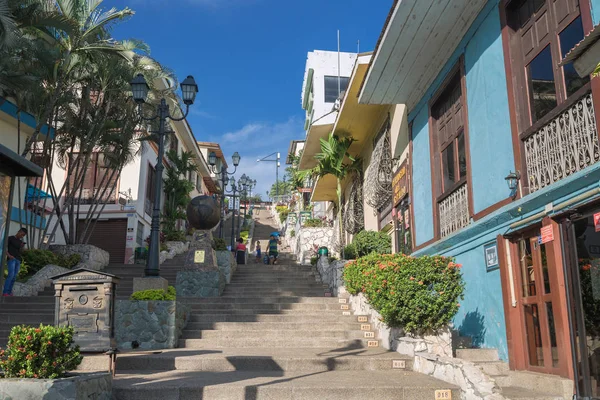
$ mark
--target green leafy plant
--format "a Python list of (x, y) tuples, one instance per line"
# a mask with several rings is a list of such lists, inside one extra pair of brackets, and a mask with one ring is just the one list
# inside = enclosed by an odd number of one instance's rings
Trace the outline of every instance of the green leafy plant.
[(240, 236), (243, 240), (245, 242), (248, 240), (249, 232), (248, 230), (244, 230), (240, 232)]
[(310, 228), (311, 227), (321, 227), (325, 226), (323, 221), (321, 219), (317, 218), (310, 218), (305, 220), (304, 221), (303, 226), (306, 227)]
[(356, 255), (356, 247), (354, 244), (350, 244), (344, 247), (344, 255), (345, 259), (349, 260), (353, 260), (357, 258)]
[(592, 259), (583, 258), (579, 260), (581, 290), (584, 312), (584, 319), (586, 331), (589, 336), (600, 337), (600, 326), (598, 326), (598, 322), (600, 319), (600, 301), (594, 293), (599, 289), (594, 287), (598, 283), (595, 283), (595, 277), (600, 275), (600, 266)]
[(214, 239), (213, 240), (213, 249), (216, 251), (223, 251), (227, 250), (227, 244), (224, 238), (216, 238)]
[(319, 259), (319, 257), (317, 256), (312, 256), (310, 260), (311, 265), (313, 265), (313, 266), (317, 264)]
[(5, 378), (27, 378), (54, 379), (64, 377), (67, 372), (75, 370), (82, 360), (78, 346), (73, 344), (73, 327), (57, 327), (46, 325), (35, 327), (22, 325), (14, 327), (11, 330), (7, 347), (0, 351), (0, 367), (4, 372)]
[(290, 233), (290, 237), (293, 238), (295, 237), (296, 233), (294, 229), (292, 229)]
[(372, 253), (366, 256), (350, 262), (346, 265), (343, 275), (347, 290), (352, 294), (364, 293), (370, 305), (381, 314), (383, 322), (392, 327), (401, 327), (407, 332), (415, 333), (434, 332), (447, 326), (460, 308), (458, 301), (463, 298), (464, 284), (460, 270), (461, 265), (454, 263), (452, 258), (437, 256), (425, 256), (417, 258), (400, 254), (382, 254)]
[(55, 264), (65, 268), (71, 269), (80, 263), (82, 257), (78, 254), (74, 254), (66, 255), (60, 254), (56, 254), (57, 260), (57, 264)]
[(280, 221), (281, 223), (285, 222), (287, 218), (290, 211), (286, 208), (287, 209), (283, 210), (279, 213)]
[(168, 241), (185, 242), (186, 240), (186, 232), (179, 230), (174, 230), (170, 231), (165, 231), (165, 240)]
[[(47, 265), (57, 265), (66, 268), (72, 268), (81, 262), (81, 256), (78, 254), (73, 254), (66, 256), (62, 254), (55, 254), (48, 250), (40, 249), (31, 249), (23, 252), (23, 261), (26, 266), (26, 275), (18, 274), (23, 277), (33, 275)], [(23, 269), (23, 264), (21, 268)]]
[(158, 289), (147, 290), (135, 292), (131, 295), (130, 299), (140, 301), (172, 301), (176, 300), (176, 290), (173, 286), (169, 286), (167, 291)]
[(380, 254), (387, 254), (391, 253), (391, 237), (384, 232), (370, 231), (360, 231), (354, 238), (352, 243), (355, 247), (356, 251), (356, 256), (360, 257), (365, 256), (373, 252)]
[(160, 249), (161, 253), (163, 251), (169, 251), (169, 249), (167, 245), (163, 243), (161, 243), (160, 245)]

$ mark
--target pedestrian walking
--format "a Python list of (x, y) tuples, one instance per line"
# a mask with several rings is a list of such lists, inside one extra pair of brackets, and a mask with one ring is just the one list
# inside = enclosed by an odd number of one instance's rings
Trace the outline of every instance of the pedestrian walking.
[(255, 243), (256, 261), (258, 263), (262, 262), (261, 261), (261, 248), (260, 241), (257, 240)]
[(3, 290), (3, 296), (12, 296), (13, 287), (20, 269), (22, 258), (22, 251), (25, 244), (23, 238), (27, 235), (27, 231), (25, 228), (21, 228), (15, 235), (8, 238), (7, 257), (8, 276), (6, 279)]
[(269, 252), (268, 252), (270, 263), (270, 264), (274, 265), (277, 264), (278, 256), (278, 246), (281, 242), (272, 234), (271, 233), (269, 242), (268, 247)]

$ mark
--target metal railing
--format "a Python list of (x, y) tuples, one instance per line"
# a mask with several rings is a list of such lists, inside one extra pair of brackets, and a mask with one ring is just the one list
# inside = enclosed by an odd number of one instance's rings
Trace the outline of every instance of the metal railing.
[(458, 188), (438, 204), (440, 221), (440, 232), (442, 238), (469, 225), (470, 221), (468, 198), (468, 188), (466, 183)]
[(593, 105), (592, 94), (588, 93), (559, 115), (530, 136), (523, 140), (528, 185), (530, 193), (534, 192), (565, 178), (574, 173), (594, 164), (600, 160), (600, 148)]

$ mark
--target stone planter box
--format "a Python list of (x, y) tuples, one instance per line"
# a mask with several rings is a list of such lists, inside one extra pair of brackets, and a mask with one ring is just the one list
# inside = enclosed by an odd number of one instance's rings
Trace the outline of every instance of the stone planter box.
[(328, 256), (321, 256), (317, 263), (317, 268), (323, 284), (328, 284), (333, 296), (338, 296), (339, 293), (344, 284), (343, 279), (343, 273), (345, 266), (349, 261), (345, 260), (336, 260), (330, 263)]
[(231, 278), (235, 272), (237, 268), (237, 264), (232, 252), (228, 250), (224, 250), (222, 251), (215, 251), (216, 255), (218, 267), (223, 273), (225, 277), (226, 283), (231, 283)]
[(102, 400), (112, 400), (112, 376), (108, 373), (90, 373), (88, 374), (79, 374), (63, 378), (51, 380), (49, 379), (0, 379), (0, 399), (31, 400), (47, 399), (50, 400), (85, 400), (89, 399)]
[(137, 342), (139, 349), (148, 350), (177, 348), (179, 338), (189, 319), (191, 311), (191, 307), (178, 301), (145, 301), (117, 300), (115, 307), (115, 333), (118, 349), (133, 349), (133, 342)]
[(18, 297), (37, 296), (39, 292), (40, 292), (52, 284), (52, 277), (70, 271), (69, 269), (54, 265), (48, 265), (44, 267), (31, 277), (24, 283), (16, 282), (13, 289), (14, 296)]

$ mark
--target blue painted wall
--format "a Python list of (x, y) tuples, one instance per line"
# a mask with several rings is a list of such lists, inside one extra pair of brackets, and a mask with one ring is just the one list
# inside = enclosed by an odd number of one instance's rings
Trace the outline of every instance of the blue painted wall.
[(507, 83), (504, 64), (499, 9), (494, 6), (473, 37), (468, 43), (465, 51), (466, 93), (469, 129), (469, 143), (471, 159), (471, 178), (473, 197), (474, 213), (477, 213), (503, 200), (510, 195), (504, 178), (514, 169), (514, 161), (507, 90)]
[(591, 6), (591, 10), (592, 18), (594, 26), (600, 23), (600, 0), (590, 0)]
[(434, 238), (433, 225), (432, 190), (431, 183), (430, 144), (430, 140), (428, 118), (428, 111), (427, 107), (423, 107), (413, 122), (412, 131), (412, 141), (413, 145), (412, 164), (413, 196), (414, 202), (413, 207), (415, 219), (413, 226), (416, 246), (420, 245)]
[(10, 221), (12, 222), (19, 223), (23, 225), (26, 225), (33, 221), (33, 226), (40, 229), (44, 229), (46, 226), (46, 218), (41, 217), (32, 213), (31, 211), (17, 208), (13, 206), (11, 210), (11, 214)]

